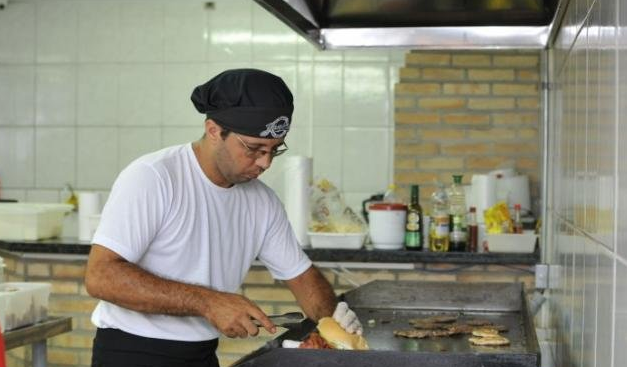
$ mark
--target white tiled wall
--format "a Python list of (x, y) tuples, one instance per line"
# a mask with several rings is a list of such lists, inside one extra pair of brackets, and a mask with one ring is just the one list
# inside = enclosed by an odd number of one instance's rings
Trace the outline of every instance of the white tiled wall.
[[(197, 139), (202, 133), (203, 117), (196, 112), (189, 99), (192, 89), (225, 69), (241, 67), (261, 68), (280, 75), (290, 87), (295, 97), (294, 126), (287, 139), (291, 153), (314, 157), (314, 175), (330, 178), (344, 191), (350, 205), (357, 208), (364, 198), (385, 188), (392, 176), (393, 124), (392, 120), (393, 90), (399, 67), (403, 64), (405, 49), (320, 52), (251, 0), (219, 0), (210, 2), (198, 0), (119, 0), (103, 1), (81, 0), (10, 0), (8, 7), (0, 12), (0, 177), (3, 197), (31, 200), (58, 201), (63, 184), (69, 183), (78, 189), (107, 191), (120, 170), (133, 159), (152, 150)], [(272, 169), (262, 177), (282, 195), (281, 160), (277, 159)]]
[(550, 130), (552, 135), (550, 168), (549, 229), (550, 248), (547, 261), (561, 266), (561, 286), (551, 293), (550, 306), (553, 326), (557, 330), (555, 348), (556, 366), (573, 366), (622, 367), (627, 365), (627, 226), (624, 219), (627, 215), (627, 165), (624, 160), (627, 155), (627, 60), (627, 7), (619, 0), (570, 0), (563, 23), (551, 54), (553, 62), (552, 69), (555, 85), (552, 95)]

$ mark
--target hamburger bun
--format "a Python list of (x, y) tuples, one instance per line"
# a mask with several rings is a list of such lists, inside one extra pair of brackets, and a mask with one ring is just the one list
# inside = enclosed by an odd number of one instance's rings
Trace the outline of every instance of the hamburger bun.
[(361, 336), (356, 334), (352, 334), (348, 332), (338, 323), (331, 317), (324, 317), (319, 320), (317, 327), (321, 337), (335, 349), (350, 350), (368, 350), (369, 348), (365, 339)]

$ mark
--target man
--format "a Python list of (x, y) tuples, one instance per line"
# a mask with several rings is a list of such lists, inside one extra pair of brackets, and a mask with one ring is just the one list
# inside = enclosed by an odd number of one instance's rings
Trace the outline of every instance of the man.
[(255, 258), (263, 262), (274, 277), (285, 282), (308, 317), (314, 320), (333, 314), (347, 331), (361, 333), (361, 326), (354, 313), (343, 303), (338, 304), (329, 283), (313, 265), (299, 246), (280, 202), (272, 190), (255, 178), (269, 168), (273, 158), (287, 151), (284, 139), (290, 127), (294, 99), (285, 83), (279, 77), (260, 70), (240, 69), (225, 71), (194, 90), (191, 98), (197, 110), (207, 116), (203, 138), (193, 143), (166, 148), (139, 158), (122, 171), (113, 186), (92, 242), (85, 278), (87, 293), (101, 300), (92, 314), (92, 322), (98, 327), (93, 347), (92, 365), (99, 367), (143, 366), (194, 367), (218, 366), (215, 350), (220, 333), (230, 337), (256, 336), (259, 330), (252, 320), (257, 320), (271, 334), (277, 328), (254, 302), (236, 293)]

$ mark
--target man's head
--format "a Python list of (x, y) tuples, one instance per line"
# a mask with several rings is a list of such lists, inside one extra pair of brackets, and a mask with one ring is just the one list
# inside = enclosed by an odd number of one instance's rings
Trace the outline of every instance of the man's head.
[(199, 112), (206, 114), (204, 141), (208, 143), (210, 153), (205, 162), (217, 177), (210, 177), (219, 184), (234, 184), (248, 181), (257, 177), (270, 166), (273, 158), (286, 150), (284, 139), (290, 127), (293, 108), (293, 97), (287, 86), (279, 77), (261, 70), (249, 69), (236, 69), (223, 72), (204, 84), (195, 88), (190, 98)]

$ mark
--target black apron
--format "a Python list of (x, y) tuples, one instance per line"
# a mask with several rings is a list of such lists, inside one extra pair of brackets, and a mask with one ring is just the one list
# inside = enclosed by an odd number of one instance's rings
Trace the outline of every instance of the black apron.
[(99, 328), (96, 333), (92, 351), (92, 367), (219, 367), (219, 363), (215, 352), (218, 345), (218, 339), (195, 342), (178, 341), (150, 338), (134, 335), (117, 329)]

